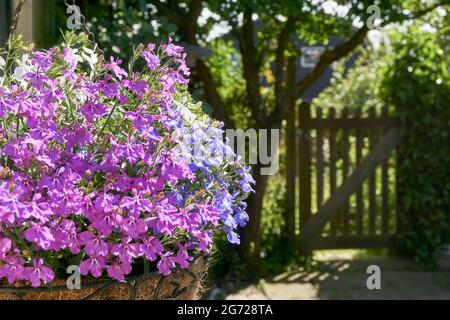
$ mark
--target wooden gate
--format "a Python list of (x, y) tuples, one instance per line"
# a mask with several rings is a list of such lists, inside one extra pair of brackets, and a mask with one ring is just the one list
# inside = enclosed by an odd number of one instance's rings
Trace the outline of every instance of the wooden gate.
[(391, 245), (398, 226), (399, 193), (397, 189), (397, 169), (398, 157), (395, 151), (400, 139), (398, 118), (390, 117), (386, 107), (382, 108), (381, 112), (371, 109), (364, 113), (359, 109), (350, 111), (344, 108), (338, 115), (334, 108), (326, 110), (315, 108), (312, 116), (310, 104), (305, 103), (300, 106), (297, 140), (299, 155), (299, 215), (300, 245), (303, 252), (320, 249), (359, 248), (368, 248), (387, 247)]

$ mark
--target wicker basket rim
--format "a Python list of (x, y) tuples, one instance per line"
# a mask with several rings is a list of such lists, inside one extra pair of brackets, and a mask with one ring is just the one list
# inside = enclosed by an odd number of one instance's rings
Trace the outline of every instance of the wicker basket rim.
[[(151, 271), (153, 272), (145, 273), (133, 276), (125, 277), (124, 281), (110, 280), (94, 281), (88, 282), (82, 286), (80, 290), (92, 288), (99, 288), (106, 287), (112, 285), (126, 285), (132, 282), (139, 280), (146, 280), (153, 277), (164, 277), (157, 271)], [(66, 285), (62, 285), (52, 286), (50, 282), (44, 287), (39, 287), (35, 288), (28, 286), (18, 287), (14, 287), (10, 286), (0, 285), (0, 293), (3, 292), (8, 293), (13, 292), (41, 292), (58, 291), (62, 291), (69, 290)], [(207, 258), (207, 255), (203, 253), (200, 253), (193, 256), (194, 260), (193, 261), (197, 260), (199, 258)], [(173, 269), (172, 268), (172, 272), (176, 272), (183, 269), (177, 267)], [(63, 280), (61, 279), (55, 279), (58, 280)], [(188, 271), (190, 270), (184, 269)]]

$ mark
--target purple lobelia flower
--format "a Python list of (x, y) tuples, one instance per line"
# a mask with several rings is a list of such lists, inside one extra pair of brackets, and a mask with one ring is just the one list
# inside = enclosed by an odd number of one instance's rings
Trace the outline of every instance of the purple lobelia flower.
[(52, 65), (53, 60), (51, 56), (55, 53), (55, 49), (52, 49), (46, 52), (33, 52), (33, 55), (32, 64), (36, 65), (44, 72), (49, 70)]
[(22, 202), (18, 198), (18, 194), (12, 193), (7, 190), (8, 186), (7, 184), (3, 184), (0, 188), (0, 223), (7, 223), (11, 225), (15, 222), (17, 216), (21, 216), (25, 208)]
[(132, 271), (132, 267), (130, 263), (128, 262), (123, 262), (118, 260), (114, 260), (111, 264), (107, 266), (107, 272), (109, 276), (110, 277), (118, 281), (124, 281), (124, 277)]
[(177, 216), (176, 214), (178, 210), (172, 205), (166, 203), (162, 206), (157, 207), (156, 230), (160, 233), (164, 233), (170, 235), (175, 234), (177, 223)]
[(31, 282), (32, 287), (39, 287), (41, 284), (41, 282), (46, 283), (53, 281), (55, 277), (54, 273), (50, 267), (44, 265), (44, 261), (43, 258), (33, 259), (33, 267), (26, 267), (24, 271), (25, 278)]
[(247, 193), (254, 192), (254, 190), (250, 187), (252, 186), (250, 185), (255, 183), (255, 181), (251, 175), (249, 174), (250, 168), (248, 167), (244, 167), (237, 170), (237, 173), (241, 175), (241, 178), (242, 190)]
[(130, 262), (134, 259), (139, 257), (140, 255), (141, 257), (141, 249), (139, 244), (137, 243), (132, 242), (131, 243), (132, 239), (128, 237), (123, 237), (125, 238), (122, 238), (120, 243), (112, 245), (111, 252), (113, 255), (119, 257), (120, 261)]
[(24, 238), (28, 241), (35, 243), (37, 245), (41, 248), (45, 250), (49, 249), (54, 239), (53, 235), (50, 229), (46, 226), (38, 223), (32, 222), (31, 222), (29, 227), (24, 233)]
[(182, 54), (184, 51), (183, 47), (175, 45), (173, 42), (172, 38), (169, 37), (168, 43), (163, 45), (162, 47), (166, 53), (169, 57), (178, 58), (182, 58)]
[(127, 118), (132, 120), (135, 128), (140, 131), (142, 131), (152, 125), (155, 120), (155, 116), (148, 114), (144, 113), (143, 108), (144, 110), (146, 106), (142, 106), (137, 112), (129, 112), (124, 116)]
[(192, 233), (194, 237), (198, 243), (198, 246), (202, 251), (207, 253), (210, 252), (213, 242), (212, 236), (210, 232), (202, 232), (196, 231)]
[(108, 113), (108, 109), (105, 105), (101, 103), (97, 103), (89, 101), (81, 108), (81, 112), (84, 116), (88, 122), (92, 123), (94, 120), (107, 114)]
[(214, 206), (210, 204), (196, 204), (196, 207), (199, 211), (199, 215), (203, 222), (206, 223), (210, 223), (214, 226), (218, 226), (220, 218), (219, 210)]
[(16, 255), (12, 256), (9, 256), (4, 259), (4, 263), (0, 268), (0, 278), (4, 277), (8, 279), (9, 284), (13, 284), (16, 280), (21, 280), (25, 279), (24, 271), (25, 269), (23, 263), (24, 265), (23, 259), (22, 259)]
[(110, 62), (105, 65), (105, 68), (112, 71), (119, 80), (120, 80), (124, 77), (127, 77), (127, 72), (119, 66), (122, 64), (122, 60), (120, 59), (115, 60), (114, 57), (110, 57)]
[(143, 80), (136, 80), (138, 81), (130, 80), (123, 80), (122, 83), (123, 87), (126, 88), (130, 89), (133, 93), (135, 93), (138, 98), (142, 98), (143, 94), (145, 94), (147, 91), (149, 87), (147, 82)]
[(46, 202), (42, 202), (38, 203), (34, 201), (31, 202), (26, 204), (24, 210), (24, 214), (21, 216), (26, 219), (31, 218), (31, 217), (41, 222), (42, 223), (46, 223), (52, 215), (53, 213), (51, 209), (50, 210), (50, 205)]
[(134, 239), (138, 238), (147, 231), (148, 228), (146, 223), (141, 219), (133, 215), (126, 218), (124, 219), (121, 225), (121, 227), (125, 234)]
[(164, 248), (160, 241), (155, 237), (151, 237), (149, 238), (145, 238), (142, 240), (142, 244), (140, 245), (140, 249), (147, 260), (154, 261), (158, 258), (156, 257), (161, 254), (164, 249)]
[(186, 248), (186, 247), (179, 242), (178, 245), (178, 250), (177, 254), (175, 258), (175, 262), (179, 264), (182, 269), (185, 269), (189, 267), (189, 262), (193, 260), (193, 257), (189, 256), (188, 252)]
[(115, 211), (98, 211), (95, 215), (90, 218), (93, 227), (104, 237), (110, 236), (114, 229), (119, 229), (123, 222), (123, 217)]
[(81, 58), (77, 57), (71, 49), (66, 47), (66, 48), (63, 49), (63, 53), (61, 55), (62, 59), (66, 62), (71, 70), (75, 70), (78, 64), (81, 60)]
[(54, 241), (52, 244), (52, 249), (56, 250), (64, 248), (68, 248), (72, 254), (78, 254), (81, 249), (81, 242), (76, 231), (76, 224), (71, 220), (66, 219), (59, 223), (54, 223), (52, 226), (52, 232), (54, 237)]
[(78, 236), (81, 241), (85, 246), (85, 252), (90, 256), (107, 256), (109, 252), (107, 243), (100, 238), (102, 237), (96, 236), (91, 232), (89, 231), (85, 231)]
[(230, 230), (227, 234), (227, 238), (230, 243), (236, 244), (240, 244), (240, 240), (239, 235), (235, 232)]
[(106, 266), (105, 261), (103, 256), (91, 256), (86, 260), (82, 261), (80, 265), (80, 273), (83, 275), (88, 275), (89, 273), (93, 276), (97, 278), (101, 276), (103, 272), (103, 270)]
[(121, 208), (125, 210), (129, 210), (129, 213), (134, 216), (140, 216), (138, 215), (142, 212), (148, 211), (151, 211), (153, 207), (152, 203), (147, 199), (143, 198), (138, 195), (133, 196), (135, 197), (123, 197), (119, 205), (120, 207)]
[(3, 237), (0, 236), (0, 260), (1, 260), (5, 259), (6, 255), (11, 250), (12, 244), (11, 240), (9, 238)]
[(160, 255), (161, 258), (157, 264), (157, 267), (160, 273), (164, 275), (169, 275), (171, 272), (171, 268), (172, 270), (175, 266), (175, 258), (173, 257), (173, 253), (169, 252)]
[(153, 44), (149, 44), (146, 49), (142, 51), (141, 55), (145, 60), (149, 69), (154, 71), (155, 70), (160, 66), (160, 58), (154, 53), (155, 45)]
[(116, 150), (116, 154), (118, 158), (121, 158), (133, 164), (140, 161), (141, 160), (145, 157), (145, 154), (143, 146), (132, 139), (131, 138), (126, 141), (127, 142), (121, 143), (117, 143), (115, 144)]

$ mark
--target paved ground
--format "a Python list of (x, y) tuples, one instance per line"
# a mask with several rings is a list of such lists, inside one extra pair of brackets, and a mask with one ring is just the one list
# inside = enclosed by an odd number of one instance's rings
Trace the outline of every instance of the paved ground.
[[(309, 271), (302, 269), (293, 272), (281, 274), (273, 278), (254, 284), (249, 285), (228, 295), (226, 299), (445, 299), (450, 300), (450, 271), (441, 271), (425, 272), (409, 261), (398, 258), (386, 258), (352, 259), (352, 257), (332, 255), (321, 257)], [(379, 265), (381, 272), (381, 290), (369, 290), (366, 283), (369, 276), (366, 269), (371, 265)]]

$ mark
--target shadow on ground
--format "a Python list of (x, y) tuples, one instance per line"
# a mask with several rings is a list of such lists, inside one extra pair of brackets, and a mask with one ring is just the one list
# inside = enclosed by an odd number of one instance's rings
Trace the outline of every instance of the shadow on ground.
[[(422, 270), (412, 262), (399, 258), (390, 257), (363, 259), (344, 259), (336, 257), (321, 259), (314, 262), (312, 268), (308, 271), (302, 268), (295, 271), (278, 275), (270, 279), (263, 280), (256, 284), (251, 284), (228, 294), (226, 299), (355, 299), (443, 299), (450, 300), (450, 271), (433, 271), (427, 272)], [(372, 265), (379, 266), (381, 271), (381, 289), (368, 290), (367, 285), (367, 280), (369, 276), (366, 269)]]

